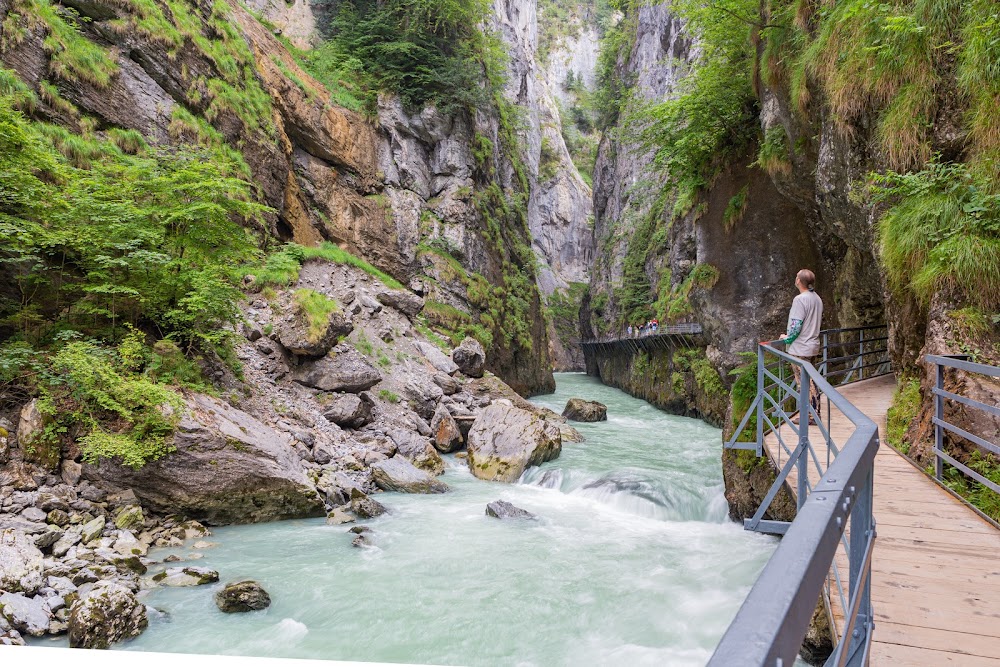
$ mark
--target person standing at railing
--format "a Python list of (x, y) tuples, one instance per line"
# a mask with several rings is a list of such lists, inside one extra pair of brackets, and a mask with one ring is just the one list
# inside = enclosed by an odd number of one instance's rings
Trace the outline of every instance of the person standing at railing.
[[(810, 269), (802, 269), (797, 273), (795, 283), (800, 293), (794, 298), (789, 314), (786, 334), (779, 340), (786, 344), (786, 353), (812, 364), (821, 349), (820, 334), (823, 311), (823, 301), (815, 291), (815, 275)], [(818, 389), (814, 383), (809, 380), (809, 400), (818, 417), (821, 406)], [(796, 384), (801, 387), (801, 367), (793, 363), (792, 368)], [(815, 423), (811, 414), (808, 422)], [(799, 413), (802, 414), (802, 406), (799, 406)]]

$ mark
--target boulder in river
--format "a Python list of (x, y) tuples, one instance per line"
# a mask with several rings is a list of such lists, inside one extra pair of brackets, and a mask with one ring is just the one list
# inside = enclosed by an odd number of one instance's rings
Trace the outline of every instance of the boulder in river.
[(470, 377), (479, 378), (483, 376), (485, 371), (486, 354), (481, 344), (475, 339), (470, 337), (466, 337), (457, 348), (453, 349), (452, 356), (453, 360), (463, 374)]
[(374, 518), (385, 514), (389, 511), (385, 506), (361, 492), (353, 489), (351, 493), (350, 507), (351, 511), (359, 518), (364, 519)]
[(43, 554), (36, 546), (32, 538), (19, 530), (5, 529), (0, 534), (0, 589), (9, 592), (21, 592), (32, 596), (43, 584)]
[(561, 452), (561, 437), (559, 428), (534, 413), (518, 408), (506, 401), (496, 401), (480, 413), (469, 432), (468, 447), (468, 464), (473, 475), (481, 479), (509, 482), (517, 481), (526, 468), (557, 458)]
[(197, 586), (215, 582), (219, 580), (219, 575), (217, 571), (206, 568), (189, 566), (190, 567), (177, 567), (169, 568), (158, 574), (153, 577), (153, 581), (163, 586), (178, 587), (184, 587)]
[(277, 431), (225, 402), (205, 395), (195, 394), (190, 398), (173, 437), (174, 451), (161, 459), (148, 463), (138, 470), (103, 459), (98, 466), (84, 465), (86, 476), (133, 489), (147, 508), (155, 512), (184, 514), (216, 524), (243, 523), (323, 515), (323, 504), (305, 473), (300, 458), (295, 452), (291, 435)]
[(271, 601), (269, 594), (256, 582), (251, 580), (246, 580), (228, 584), (221, 590), (216, 593), (214, 599), (218, 608), (225, 613), (238, 613), (264, 609), (270, 605)]
[(449, 491), (450, 487), (427, 472), (416, 467), (405, 458), (397, 456), (392, 458), (376, 462), (371, 466), (372, 478), (378, 487), (387, 491), (396, 491), (406, 493), (422, 493), (426, 494), (441, 493)]
[(578, 398), (571, 398), (567, 403), (561, 415), (573, 421), (586, 422), (592, 422), (605, 421), (607, 418), (607, 406), (601, 403)]
[(20, 633), (32, 636), (41, 636), (45, 634), (51, 621), (51, 613), (45, 598), (40, 595), (32, 598), (26, 597), (20, 594), (7, 592), (0, 595), (0, 615), (16, 630)]
[(492, 517), (502, 519), (533, 519), (537, 518), (535, 515), (508, 502), (503, 500), (497, 500), (486, 505), (486, 515)]
[(145, 606), (138, 601), (132, 591), (121, 584), (110, 581), (100, 581), (75, 601), (70, 609), (69, 624), (69, 644), (71, 648), (86, 648), (107, 649), (111, 644), (138, 636), (149, 625)]
[(402, 455), (417, 467), (435, 476), (443, 474), (445, 467), (444, 461), (429, 439), (417, 433), (403, 429), (394, 429), (387, 434), (397, 447), (398, 453)]

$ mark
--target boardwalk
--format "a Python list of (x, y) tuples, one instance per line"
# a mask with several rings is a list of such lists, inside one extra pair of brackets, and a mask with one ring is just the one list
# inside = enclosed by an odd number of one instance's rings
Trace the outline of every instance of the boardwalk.
[[(884, 442), (886, 414), (895, 384), (890, 375), (845, 386), (839, 392), (879, 425), (882, 444), (875, 462), (874, 511), (878, 532), (872, 566), (872, 593), (876, 624), (870, 664), (895, 667), (959, 665), (965, 667), (1000, 667), (1000, 532), (937, 485)], [(831, 418), (834, 442), (843, 444), (853, 429), (849, 422), (835, 410)], [(768, 454), (775, 461), (785, 460), (775, 433), (766, 438)], [(778, 431), (788, 445), (796, 441), (788, 426)], [(825, 467), (825, 447), (817, 443), (816, 450)], [(840, 623), (843, 614), (834, 600), (834, 615)], [(791, 489), (797, 488), (794, 471), (787, 480)], [(810, 434), (814, 441), (822, 440), (813, 427)], [(837, 557), (843, 571), (846, 567), (846, 557)], [(811, 469), (810, 479), (816, 481), (816, 470)]]

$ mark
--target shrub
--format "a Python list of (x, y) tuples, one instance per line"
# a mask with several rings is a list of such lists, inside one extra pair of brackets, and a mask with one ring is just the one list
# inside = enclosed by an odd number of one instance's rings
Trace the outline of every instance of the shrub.
[(305, 318), (307, 325), (307, 339), (314, 343), (320, 340), (325, 334), (329, 326), (330, 315), (340, 310), (337, 302), (314, 290), (306, 288), (295, 290), (293, 297), (293, 302), (300, 313)]

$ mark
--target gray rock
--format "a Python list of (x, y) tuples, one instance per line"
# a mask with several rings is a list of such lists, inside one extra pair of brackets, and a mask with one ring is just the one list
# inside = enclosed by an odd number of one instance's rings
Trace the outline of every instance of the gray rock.
[(0, 646), (24, 646), (26, 645), (20, 634), (15, 630), (11, 628), (11, 629), (4, 631), (0, 631)]
[(443, 373), (437, 373), (433, 376), (433, 380), (441, 389), (445, 396), (451, 396), (457, 393), (461, 390), (461, 385), (456, 379)]
[(450, 487), (427, 472), (418, 468), (404, 458), (397, 456), (376, 463), (371, 466), (373, 480), (379, 488), (388, 491), (396, 491), (406, 493), (443, 493), (449, 491)]
[(340, 508), (335, 508), (327, 515), (326, 524), (329, 525), (340, 525), (353, 522), (357, 519), (353, 516)]
[(251, 580), (229, 583), (220, 591), (215, 594), (214, 599), (218, 608), (225, 613), (238, 613), (264, 609), (270, 605), (271, 601), (269, 594), (256, 582)]
[(444, 395), (440, 387), (423, 375), (415, 375), (410, 377), (404, 386), (402, 393), (416, 413), (426, 420), (431, 420), (438, 403)]
[(30, 446), (41, 433), (44, 426), (44, 417), (38, 407), (38, 399), (33, 399), (23, 406), (20, 412), (17, 433), (17, 439), (19, 447), (23, 450)]
[(448, 453), (458, 450), (464, 443), (464, 439), (458, 425), (447, 408), (442, 404), (438, 404), (430, 424), (435, 448), (444, 453)]
[(361, 534), (353, 538), (352, 542), (352, 546), (358, 548), (372, 546), (372, 542), (367, 535)]
[(28, 507), (21, 512), (21, 517), (28, 521), (35, 522), (44, 522), (47, 516), (46, 512), (39, 508), (35, 507)]
[(567, 403), (561, 415), (573, 421), (588, 422), (606, 421), (607, 417), (607, 406), (601, 403), (578, 398), (571, 398)]
[(305, 362), (294, 371), (293, 377), (298, 383), (326, 391), (340, 391), (356, 393), (369, 389), (382, 380), (382, 374), (355, 350), (348, 350), (314, 361)]
[(117, 528), (123, 530), (131, 530), (140, 528), (144, 525), (145, 519), (140, 505), (130, 505), (119, 510), (114, 519), (114, 523)]
[(385, 514), (389, 511), (384, 505), (373, 499), (354, 489), (350, 503), (351, 511), (359, 518), (366, 519), (374, 518)]
[(177, 567), (169, 568), (153, 576), (153, 581), (163, 586), (178, 587), (184, 587), (197, 586), (215, 582), (219, 580), (219, 576), (218, 572), (207, 568), (188, 566), (190, 567)]
[(62, 460), (61, 469), (61, 478), (66, 484), (75, 485), (80, 481), (82, 473), (82, 464), (76, 462), (68, 459)]
[(0, 589), (11, 593), (20, 592), (31, 596), (44, 584), (43, 571), (43, 554), (35, 545), (33, 539), (21, 531), (13, 529), (5, 529), (0, 534)]
[(290, 352), (299, 356), (320, 357), (328, 353), (331, 348), (341, 339), (353, 331), (353, 324), (345, 317), (343, 313), (338, 310), (330, 314), (324, 329), (320, 332), (310, 332), (309, 323), (301, 313), (297, 312), (281, 321), (276, 328), (276, 335), (279, 342)]
[(475, 339), (470, 337), (466, 337), (459, 346), (452, 351), (452, 358), (463, 374), (470, 377), (479, 378), (483, 376), (485, 371), (486, 354), (481, 344)]
[(106, 521), (103, 515), (102, 515), (84, 524), (81, 530), (81, 540), (84, 545), (101, 536), (106, 524)]
[(34, 636), (41, 636), (46, 633), (51, 619), (51, 612), (44, 597), (40, 596), (29, 598), (21, 594), (7, 592), (0, 596), (0, 613), (14, 629), (23, 634)]
[(486, 505), (486, 515), (492, 517), (502, 519), (536, 519), (535, 515), (527, 511), (517, 507), (507, 501), (497, 500)]
[(78, 527), (66, 531), (52, 547), (52, 554), (57, 557), (65, 556), (69, 549), (81, 541), (81, 535)]
[(485, 409), (478, 417), (470, 430), (468, 442), (468, 464), (473, 475), (481, 479), (509, 482), (515, 482), (527, 467), (557, 458), (561, 451), (561, 436), (558, 428), (535, 414), (516, 407), (504, 401), (497, 401)]
[(46, 522), (50, 524), (62, 527), (66, 526), (69, 523), (70, 519), (69, 515), (65, 511), (58, 509), (52, 509), (46, 516)]
[(424, 299), (417, 295), (407, 290), (385, 290), (379, 291), (376, 295), (378, 301), (399, 311), (412, 318), (424, 308)]
[(459, 370), (457, 364), (440, 350), (438, 347), (430, 343), (422, 341), (416, 341), (414, 344), (418, 350), (431, 364), (434, 368), (444, 374), (447, 378)]
[(218, 524), (254, 522), (323, 515), (323, 505), (292, 447), (292, 438), (265, 425), (250, 415), (212, 397), (196, 394), (190, 396), (173, 438), (174, 452), (137, 470), (109, 461), (102, 461), (99, 466), (85, 466), (88, 477), (101, 478), (118, 486), (132, 488), (150, 511), (173, 514), (180, 513)]
[(354, 526), (350, 528), (348, 532), (356, 534), (368, 533), (372, 532), (371, 528), (367, 526), (360, 525), (358, 526)]
[(109, 581), (101, 581), (79, 597), (71, 606), (68, 624), (69, 644), (71, 648), (87, 648), (106, 649), (112, 644), (138, 636), (149, 625), (145, 606), (137, 600), (134, 593), (124, 585)]
[(44, 550), (52, 546), (61, 539), (65, 532), (63, 529), (51, 525), (46, 532), (40, 534), (35, 537), (35, 545), (40, 549)]
[(359, 395), (349, 394), (338, 395), (327, 405), (323, 413), (326, 419), (342, 427), (359, 428), (371, 422), (372, 416), (373, 401), (366, 391)]
[(402, 455), (415, 466), (435, 476), (443, 473), (445, 469), (445, 463), (429, 439), (416, 433), (402, 429), (395, 429), (389, 433), (390, 439), (395, 443), (398, 453)]

